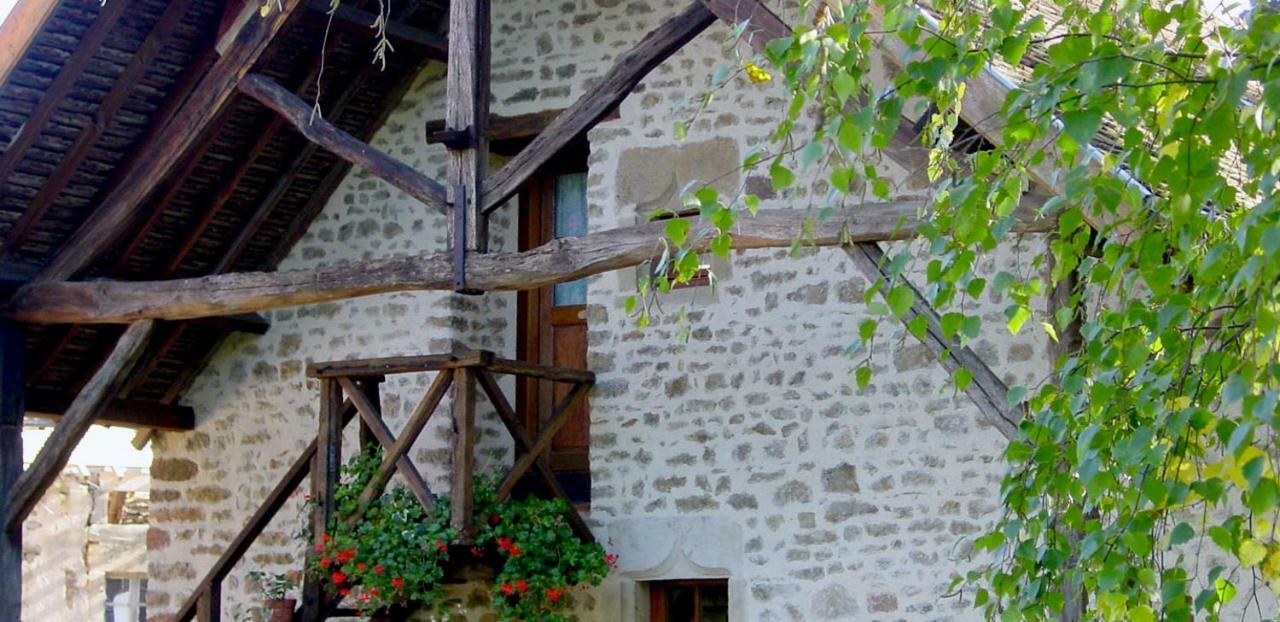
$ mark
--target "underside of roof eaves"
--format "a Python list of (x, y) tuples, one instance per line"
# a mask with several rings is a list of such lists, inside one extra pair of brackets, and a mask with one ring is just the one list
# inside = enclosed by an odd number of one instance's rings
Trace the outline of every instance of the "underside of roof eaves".
[[(348, 170), (348, 165), (314, 146), (252, 99), (237, 95), (200, 129), (201, 137), (178, 163), (173, 174), (153, 189), (130, 233), (83, 273), (81, 278), (158, 279), (273, 268), (302, 233)], [(168, 43), (133, 86), (126, 101), (55, 200), (44, 206), (31, 230), (7, 254), (12, 260), (38, 267), (50, 263), (61, 246), (112, 188), (112, 181), (130, 166), (129, 155), (145, 147), (147, 136), (196, 76), (185, 75), (208, 66), (213, 35), (224, 15), (221, 1), (185, 0), (192, 5)], [(91, 124), (99, 106), (167, 6), (165, 1), (130, 0), (119, 33), (112, 33), (56, 111), (4, 183), (0, 204), (0, 241), (22, 217), (81, 132)], [(365, 28), (332, 29), (325, 48), (321, 104), (328, 121), (365, 140), (379, 127), (428, 56), (399, 45), (383, 69), (370, 62), (374, 39)], [(63, 0), (0, 90), (0, 145), (9, 145), (43, 102), (41, 94), (48, 90), (99, 12), (97, 0)], [(41, 395), (74, 395), (109, 353), (122, 327), (95, 325), (28, 327), (28, 389)], [(164, 326), (153, 346), (154, 353), (125, 389), (128, 399), (174, 403), (226, 333), (226, 328), (187, 322)], [(327, 18), (322, 11), (301, 8), (253, 68), (313, 102)], [(393, 5), (394, 17), (402, 23), (440, 34), (448, 17), (443, 2), (404, 2)]]

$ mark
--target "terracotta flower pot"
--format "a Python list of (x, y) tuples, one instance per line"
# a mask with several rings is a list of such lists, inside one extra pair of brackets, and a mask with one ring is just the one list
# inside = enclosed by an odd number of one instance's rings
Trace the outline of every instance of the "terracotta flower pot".
[(266, 622), (295, 622), (296, 599), (274, 599), (264, 601), (264, 605), (269, 615)]

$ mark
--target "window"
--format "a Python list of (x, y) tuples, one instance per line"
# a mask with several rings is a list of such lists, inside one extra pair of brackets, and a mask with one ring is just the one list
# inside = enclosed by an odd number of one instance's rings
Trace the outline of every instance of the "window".
[(729, 601), (727, 580), (721, 579), (691, 580), (663, 581), (650, 583), (650, 622), (727, 622)]
[[(517, 350), (521, 359), (539, 364), (567, 368), (586, 369), (587, 325), (584, 315), (587, 301), (587, 280), (581, 279), (518, 294), (518, 321)], [(521, 250), (531, 249), (558, 238), (577, 236), (587, 233), (587, 182), (585, 145), (569, 147), (527, 182), (520, 195), (519, 245)], [(560, 484), (575, 502), (586, 503), (590, 498), (589, 416), (587, 401), (582, 399), (570, 413), (569, 420), (552, 441), (548, 461)], [(535, 435), (570, 389), (570, 385), (518, 377), (516, 408), (531, 435)]]
[(104, 621), (109, 622), (145, 622), (147, 614), (145, 605), (147, 580), (141, 577), (117, 577), (107, 576), (105, 583), (106, 595)]

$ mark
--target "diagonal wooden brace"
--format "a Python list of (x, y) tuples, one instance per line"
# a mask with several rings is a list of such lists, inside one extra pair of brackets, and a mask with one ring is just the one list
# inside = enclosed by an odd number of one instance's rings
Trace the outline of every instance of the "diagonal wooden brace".
[[(517, 451), (532, 454), (534, 442), (520, 422), (515, 412), (491, 373), (483, 368), (477, 368), (475, 372), (480, 386), (498, 414), (500, 419), (513, 438)], [(594, 536), (585, 521), (575, 508), (572, 500), (560, 484), (544, 457), (540, 456), (533, 463), (542, 481), (556, 497), (564, 499), (571, 508), (568, 518), (571, 526), (579, 537), (587, 541), (594, 541)]]
[(361, 517), (375, 498), (382, 493), (396, 468), (399, 460), (406, 455), (409, 449), (425, 427), (452, 383), (453, 374), (446, 371), (438, 374), (423, 399), (415, 409), (401, 434), (388, 449), (377, 471), (360, 495), (357, 509), (347, 521), (352, 525)]
[[(380, 408), (370, 401), (366, 393), (349, 378), (339, 377), (338, 382), (356, 408), (361, 419), (382, 447), (389, 450), (395, 445), (396, 439), (382, 418)], [(426, 509), (434, 508), (436, 502), (434, 496), (425, 480), (408, 456), (401, 456), (395, 462), (396, 469), (405, 480), (410, 489)]]
[(502, 482), (497, 492), (497, 498), (501, 500), (505, 499), (510, 495), (516, 484), (550, 446), (554, 437), (568, 422), (572, 413), (571, 409), (587, 392), (592, 385), (580, 382), (575, 384), (568, 394), (561, 400), (554, 410), (551, 418), (536, 440), (526, 453), (518, 459)]

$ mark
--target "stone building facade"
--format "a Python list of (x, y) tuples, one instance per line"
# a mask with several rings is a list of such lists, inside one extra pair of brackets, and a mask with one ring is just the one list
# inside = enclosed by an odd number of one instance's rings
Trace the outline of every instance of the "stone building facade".
[[(838, 249), (791, 254), (785, 250), (737, 252), (728, 265), (715, 265), (718, 286), (681, 289), (662, 301), (666, 311), (640, 331), (623, 306), (636, 287), (636, 269), (598, 275), (587, 281), (588, 365), (599, 377), (591, 398), (591, 502), (588, 519), (607, 548), (620, 554), (620, 568), (603, 588), (574, 596), (581, 620), (644, 620), (646, 581), (687, 578), (728, 578), (732, 620), (970, 620), (978, 617), (967, 600), (945, 596), (952, 577), (968, 568), (965, 542), (992, 524), (998, 508), (1004, 439), (951, 384), (936, 360), (905, 331), (891, 325), (870, 353), (876, 374), (868, 388), (856, 389), (852, 373), (864, 357), (844, 354), (868, 312), (862, 300), (867, 283)], [(177, 608), (315, 431), (318, 391), (303, 373), (307, 362), (485, 348), (513, 357), (516, 338), (515, 295), (500, 292), (473, 297), (442, 293), (402, 293), (275, 311), (267, 335), (230, 337), (184, 398), (199, 418), (194, 433), (159, 433), (154, 441), (149, 608), (158, 619)], [(696, 107), (717, 67), (727, 65), (730, 29), (718, 23), (653, 72), (611, 119), (589, 133), (588, 226), (594, 231), (635, 224), (656, 207), (673, 205), (690, 181), (762, 193), (762, 207), (807, 209), (825, 206), (826, 188), (816, 179), (783, 197), (767, 192), (767, 180), (737, 170), (747, 151), (768, 145), (768, 134), (785, 112), (779, 88), (734, 78), (695, 118)], [(565, 107), (582, 95), (622, 52), (684, 4), (667, 0), (494, 0), (493, 110), (509, 116)], [(446, 249), (445, 219), (358, 169), (350, 174), (280, 269), (313, 268), (348, 260)], [(443, 115), (443, 70), (437, 65), (425, 70), (373, 143), (427, 174), (443, 179), (444, 151), (425, 144), (424, 124)], [(1038, 383), (1049, 371), (1044, 334), (1028, 330), (1013, 338), (1005, 330), (1000, 299), (973, 302), (991, 321), (975, 349), (1011, 384)], [(304, 546), (291, 536), (302, 518), (287, 508), (227, 580), (225, 612), (253, 605), (247, 571), (300, 569)], [(412, 453), (435, 491), (447, 490), (448, 426), (443, 417), (433, 420)], [(392, 377), (383, 389), (384, 413), (397, 430), (431, 378), (420, 375)], [(1045, 242), (1029, 237), (989, 257), (988, 269), (1024, 272)], [(512, 450), (482, 402), (482, 466), (505, 464)], [(495, 212), (493, 248), (515, 247), (515, 209), (509, 205)], [(895, 170), (899, 195), (920, 194), (924, 182), (907, 170)], [(474, 593), (462, 588), (457, 609), (466, 618), (483, 619)], [(687, 138), (676, 140), (674, 124), (693, 118)], [(687, 324), (675, 311), (689, 309)]]

